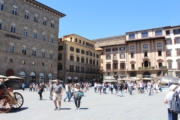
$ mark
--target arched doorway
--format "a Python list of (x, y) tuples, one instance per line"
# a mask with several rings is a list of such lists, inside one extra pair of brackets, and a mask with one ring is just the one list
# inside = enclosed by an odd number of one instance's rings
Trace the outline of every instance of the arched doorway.
[(14, 75), (14, 71), (12, 69), (8, 69), (6, 72), (6, 76), (13, 76)]
[(48, 75), (48, 80), (52, 80), (53, 78), (52, 74), (50, 72)]
[(44, 73), (40, 73), (39, 76), (39, 81), (40, 83), (45, 82), (45, 77)]
[(131, 72), (130, 75), (130, 77), (136, 77), (136, 73), (135, 72)]
[(74, 77), (74, 82), (77, 83), (78, 81), (78, 77)]
[(24, 82), (27, 86), (26, 77), (26, 73), (23, 71), (21, 71), (19, 75), (21, 78), (24, 78)]
[(150, 78), (151, 74), (148, 72), (144, 72), (143, 74), (143, 78)]
[(33, 72), (31, 72), (30, 75), (30, 83), (36, 83), (36, 74)]
[(72, 78), (73, 77), (69, 76), (67, 78), (67, 83), (72, 83)]

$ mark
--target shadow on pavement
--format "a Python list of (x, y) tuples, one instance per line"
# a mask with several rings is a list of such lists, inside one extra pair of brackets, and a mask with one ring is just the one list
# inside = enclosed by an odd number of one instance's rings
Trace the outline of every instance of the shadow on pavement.
[(71, 110), (71, 108), (61, 108), (61, 110)]
[(80, 108), (80, 110), (88, 110), (90, 108)]
[(13, 109), (8, 113), (14, 113), (23, 111), (29, 108), (27, 107), (23, 107), (18, 109)]

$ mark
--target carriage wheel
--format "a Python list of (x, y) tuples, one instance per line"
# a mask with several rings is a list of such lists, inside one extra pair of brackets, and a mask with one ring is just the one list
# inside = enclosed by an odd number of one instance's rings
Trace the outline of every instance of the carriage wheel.
[(14, 92), (14, 95), (16, 102), (15, 101), (12, 107), (15, 109), (18, 109), (19, 108), (23, 105), (24, 101), (24, 100), (23, 96), (19, 93), (18, 92)]
[(12, 108), (12, 106), (13, 102), (11, 97), (7, 95), (3, 95), (1, 96), (0, 97), (0, 113), (8, 113)]

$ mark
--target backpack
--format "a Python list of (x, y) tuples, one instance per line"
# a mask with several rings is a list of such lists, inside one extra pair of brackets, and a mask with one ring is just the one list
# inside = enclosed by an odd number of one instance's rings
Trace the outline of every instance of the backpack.
[(179, 92), (175, 92), (173, 95), (171, 103), (171, 107), (172, 111), (176, 113), (180, 113), (180, 93)]

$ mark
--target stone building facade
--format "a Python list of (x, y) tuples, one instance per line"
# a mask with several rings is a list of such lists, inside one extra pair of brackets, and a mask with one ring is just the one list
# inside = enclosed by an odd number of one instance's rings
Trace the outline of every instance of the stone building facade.
[(58, 78), (63, 80), (65, 83), (69, 82), (69, 83), (73, 82), (88, 81), (94, 81), (100, 79), (100, 73), (99, 75), (100, 65), (100, 52), (95, 50), (95, 42), (89, 40), (85, 38), (75, 34), (72, 34), (64, 36), (60, 39), (59, 40), (59, 55), (58, 60), (59, 58), (58, 69)]
[(27, 85), (31, 82), (46, 82), (50, 79), (57, 78), (58, 48), (58, 40), (59, 22), (59, 18), (64, 17), (64, 14), (53, 9), (34, 0), (0, 0), (0, 57), (0, 74), (8, 76), (13, 75), (23, 77), (25, 82)]

